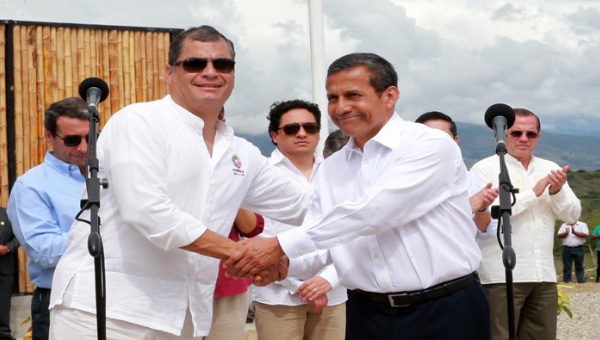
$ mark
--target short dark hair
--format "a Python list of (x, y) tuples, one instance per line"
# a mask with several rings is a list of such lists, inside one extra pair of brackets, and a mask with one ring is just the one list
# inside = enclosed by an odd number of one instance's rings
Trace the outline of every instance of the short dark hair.
[(541, 130), (541, 123), (539, 118), (536, 114), (531, 111), (527, 109), (521, 108), (514, 108), (513, 111), (514, 111), (516, 116), (533, 116), (536, 118), (537, 122), (537, 127), (538, 131), (536, 132), (540, 132)]
[[(320, 122), (321, 118), (321, 112), (317, 104), (306, 101), (304, 100), (296, 99), (292, 100), (277, 102), (273, 103), (270, 107), (270, 111), (267, 117), (269, 121), (268, 131), (270, 137), (270, 132), (277, 132), (279, 129), (279, 125), (282, 117), (285, 113), (294, 109), (304, 109), (312, 113), (315, 118), (317, 125), (321, 126)], [(272, 139), (271, 140), (273, 144), (277, 145)]]
[(423, 124), (428, 121), (435, 120), (441, 120), (450, 123), (450, 131), (455, 138), (457, 135), (457, 128), (456, 124), (452, 119), (451, 117), (441, 112), (435, 111), (431, 111), (423, 114), (418, 117), (414, 122)]
[(45, 112), (44, 123), (45, 129), (55, 136), (57, 131), (57, 122), (58, 118), (63, 116), (73, 118), (84, 120), (89, 120), (88, 104), (82, 99), (78, 97), (70, 97), (51, 104)]
[(338, 72), (360, 66), (366, 67), (370, 73), (369, 81), (372, 86), (379, 95), (391, 86), (398, 86), (398, 76), (392, 64), (385, 59), (373, 53), (351, 53), (336, 60), (328, 67), (327, 76), (328, 77)]
[(343, 134), (341, 130), (337, 129), (329, 134), (324, 143), (323, 155), (324, 159), (328, 157), (339, 150), (346, 145), (350, 137)]
[(180, 55), (185, 41), (188, 38), (194, 41), (202, 41), (202, 42), (222, 40), (226, 42), (230, 50), (231, 58), (235, 60), (235, 51), (233, 42), (227, 38), (212, 26), (204, 25), (202, 26), (189, 28), (175, 36), (170, 44), (168, 62), (171, 65), (176, 62)]

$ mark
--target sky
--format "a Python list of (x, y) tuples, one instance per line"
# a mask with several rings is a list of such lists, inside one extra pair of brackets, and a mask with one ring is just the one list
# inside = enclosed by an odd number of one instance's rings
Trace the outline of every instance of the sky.
[[(413, 120), (422, 113), (433, 110), (445, 112), (458, 121), (484, 125), (484, 111), (495, 102), (526, 108), (540, 115), (543, 130), (568, 134), (600, 136), (600, 0), (521, 0), (517, 1), (461, 0), (323, 0), (324, 50), (325, 66), (343, 55), (354, 52), (374, 52), (389, 60), (398, 71), (400, 96), (395, 110), (405, 119)], [(311, 61), (308, 0), (110, 0), (96, 1), (0, 0), (0, 19), (109, 25), (180, 28), (209, 24), (228, 36), (236, 46), (236, 87), (226, 106), (227, 122), (242, 134), (267, 134), (267, 112), (272, 102), (298, 98), (315, 101), (326, 111), (325, 90), (319, 98), (312, 98)]]

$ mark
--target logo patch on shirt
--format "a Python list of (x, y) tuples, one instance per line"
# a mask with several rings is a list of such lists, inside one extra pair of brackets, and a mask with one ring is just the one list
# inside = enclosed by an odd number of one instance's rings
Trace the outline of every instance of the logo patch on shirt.
[(233, 171), (234, 176), (245, 176), (245, 171), (243, 170), (241, 170), (242, 165), (242, 161), (241, 160), (237, 155), (238, 154), (233, 154), (231, 159), (234, 166)]

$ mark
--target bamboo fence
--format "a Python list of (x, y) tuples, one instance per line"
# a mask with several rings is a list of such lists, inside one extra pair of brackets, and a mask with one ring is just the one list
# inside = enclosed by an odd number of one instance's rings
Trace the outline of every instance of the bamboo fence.
[[(7, 106), (5, 92), (6, 94), (6, 66), (5, 68), (6, 59), (5, 48), (6, 44), (4, 38), (0, 38), (0, 205), (6, 207), (8, 199), (8, 176), (7, 133), (6, 108)], [(5, 26), (0, 24), (0, 37), (5, 37)]]
[[(6, 93), (6, 54), (11, 52), (14, 57), (13, 67), (14, 81), (14, 97), (15, 167), (17, 177), (42, 162), (48, 146), (45, 140), (43, 123), (44, 111), (51, 103), (64, 98), (78, 95), (79, 83), (89, 77), (97, 77), (106, 81), (110, 89), (109, 98), (98, 106), (101, 127), (119, 109), (131, 103), (158, 99), (166, 95), (168, 91), (163, 71), (168, 59), (168, 48), (170, 41), (170, 32), (161, 32), (120, 29), (108, 29), (80, 27), (61, 27), (30, 24), (17, 26), (0, 25), (0, 173), (1, 205), (6, 206), (8, 199), (8, 170), (7, 130)], [(32, 292), (35, 287), (30, 283), (26, 265), (27, 259), (21, 247), (19, 253), (19, 292)], [(6, 51), (5, 33), (11, 27), (13, 31), (13, 51)]]

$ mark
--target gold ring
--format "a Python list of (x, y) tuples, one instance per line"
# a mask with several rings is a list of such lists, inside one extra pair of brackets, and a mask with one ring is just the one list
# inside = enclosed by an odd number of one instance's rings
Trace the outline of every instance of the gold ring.
[(314, 288), (313, 291), (317, 292), (319, 290), (316, 288)]

